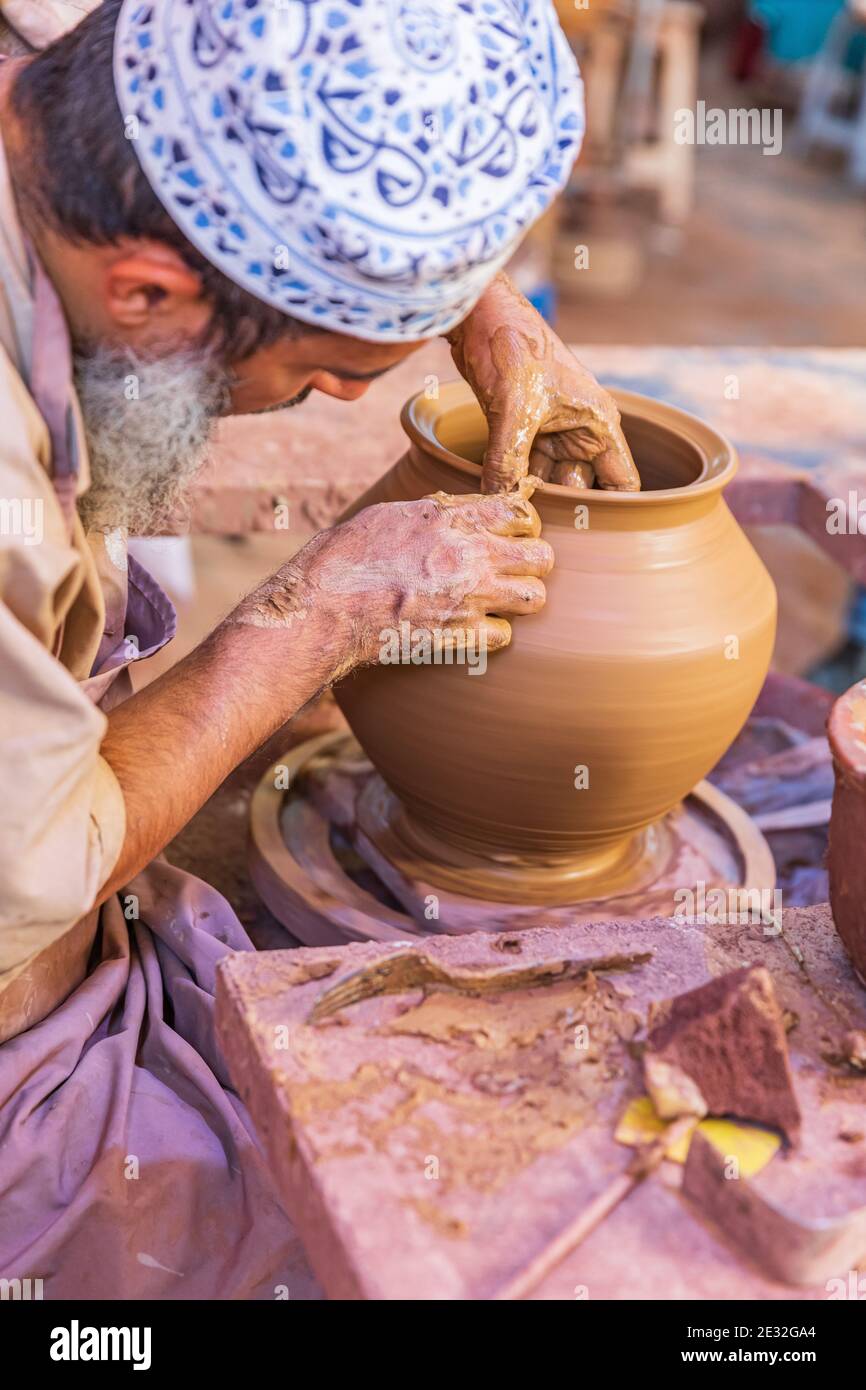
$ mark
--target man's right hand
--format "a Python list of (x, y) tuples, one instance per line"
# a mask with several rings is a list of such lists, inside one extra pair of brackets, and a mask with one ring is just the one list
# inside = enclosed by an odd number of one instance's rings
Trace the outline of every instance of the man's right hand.
[[(307, 590), (304, 602), (331, 614), (338, 629), (343, 625), (344, 654), (339, 676), (356, 666), (376, 661), (383, 629), (396, 629), (405, 621), (414, 629), (433, 631), (449, 628), (480, 634), (489, 652), (509, 644), (512, 630), (506, 615), (536, 613), (546, 601), (543, 579), (553, 566), (553, 548), (540, 537), (540, 519), (529, 498), (533, 484), (524, 482), (520, 490), (509, 494), (452, 496), (441, 492), (416, 501), (384, 503), (364, 509), (346, 522), (318, 536), (286, 566), (293, 583)], [(268, 587), (279, 582), (279, 571)]]

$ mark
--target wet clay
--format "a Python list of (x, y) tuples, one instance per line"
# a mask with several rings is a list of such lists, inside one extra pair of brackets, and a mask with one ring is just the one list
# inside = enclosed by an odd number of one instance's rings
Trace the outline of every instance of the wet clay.
[[(436, 1154), (441, 1171), (436, 1194), (441, 1200), (416, 1211), (454, 1237), (466, 1233), (442, 1212), (441, 1197), (464, 1186), (481, 1193), (495, 1192), (542, 1154), (564, 1146), (592, 1117), (596, 1104), (612, 1083), (635, 1070), (628, 1048), (643, 1023), (640, 1014), (629, 1007), (620, 988), (591, 972), (544, 987), (493, 993), (485, 997), (435, 988), (417, 1003), (408, 1003), (379, 1031), (392, 1037), (409, 1036), (448, 1047), (455, 1071), (452, 1078), (408, 1066), (363, 1065), (346, 1081), (311, 1080), (291, 1086), (292, 1112), (313, 1121), (355, 1106), (359, 1141), (356, 1148), (324, 1143), (315, 1154), (318, 1163), (367, 1151), (402, 1152), (408, 1142), (420, 1153)], [(310, 1028), (295, 1036), (295, 1045), (309, 1069), (317, 1070), (316, 1035)], [(363, 1113), (358, 1102), (382, 1100), (371, 1115)], [(586, 1047), (575, 1046), (575, 1028), (585, 1028)]]
[[(645, 876), (646, 861), (636, 837), (671, 810), (721, 758), (744, 724), (767, 673), (775, 632), (776, 599), (772, 581), (724, 502), (723, 490), (736, 471), (736, 455), (721, 435), (681, 411), (633, 394), (615, 393), (643, 487), (636, 493), (546, 485), (532, 498), (556, 557), (542, 613), (514, 619), (512, 644), (492, 657), (483, 676), (445, 665), (372, 667), (358, 672), (341, 684), (336, 697), (363, 747), (403, 807), (396, 831), (405, 845), (406, 863), (436, 888), (438, 864), (459, 868), (463, 893), (496, 901), (521, 901), (523, 871), (535, 870), (531, 901), (568, 902), (603, 896), (612, 881), (621, 892), (631, 864)], [(402, 412), (411, 447), (404, 456), (354, 507), (418, 497), (439, 490), (457, 494), (477, 491), (485, 440), (484, 418), (467, 385), (441, 386), (438, 400), (415, 397)]]

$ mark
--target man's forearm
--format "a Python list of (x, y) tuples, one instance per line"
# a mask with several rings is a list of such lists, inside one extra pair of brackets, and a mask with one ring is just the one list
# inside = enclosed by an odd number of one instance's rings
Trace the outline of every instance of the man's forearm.
[(112, 712), (101, 752), (119, 780), (126, 806), (127, 830), (119, 861), (96, 901), (100, 904), (137, 874), (177, 834), (233, 769), (333, 679), (341, 663), (340, 635), (328, 615), (309, 612), (295, 624), (272, 627), (228, 620), (189, 656)]

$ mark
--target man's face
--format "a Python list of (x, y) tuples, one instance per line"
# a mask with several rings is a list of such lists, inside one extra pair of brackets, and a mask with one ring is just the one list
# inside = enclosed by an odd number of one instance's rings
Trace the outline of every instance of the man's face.
[(298, 404), (313, 390), (347, 401), (354, 401), (365, 393), (370, 383), (415, 351), (421, 343), (377, 344), (330, 332), (312, 332), (295, 339), (287, 339), (257, 351), (242, 361), (230, 364), (229, 413), (242, 414), (277, 409), (283, 406)]
[(124, 526), (133, 534), (155, 534), (186, 507), (192, 486), (206, 459), (216, 422), (223, 415), (269, 411), (300, 404), (313, 389), (349, 402), (362, 396), (372, 381), (408, 355), (420, 344), (385, 345), (368, 343), (333, 333), (313, 333), (277, 342), (236, 363), (228, 363), (198, 343), (158, 347), (152, 342), (143, 353), (128, 343), (80, 345), (75, 358), (77, 384), (89, 446), (91, 486), (78, 505), (85, 526), (103, 529)]

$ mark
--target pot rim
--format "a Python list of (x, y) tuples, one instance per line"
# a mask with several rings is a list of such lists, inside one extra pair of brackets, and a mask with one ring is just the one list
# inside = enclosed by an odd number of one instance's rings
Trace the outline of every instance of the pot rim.
[[(687, 440), (702, 458), (702, 469), (697, 479), (683, 486), (632, 493), (591, 488), (583, 489), (539, 481), (539, 490), (549, 497), (580, 501), (597, 506), (651, 506), (705, 496), (726, 488), (738, 470), (739, 462), (735, 447), (724, 434), (689, 412), (639, 393), (617, 388), (608, 388), (622, 414), (639, 417)], [(477, 402), (469, 385), (461, 379), (440, 384), (438, 398), (430, 399), (422, 390), (407, 399), (401, 411), (401, 426), (413, 444), (470, 477), (480, 480), (481, 466), (453, 452), (440, 442), (435, 428), (446, 410)]]

